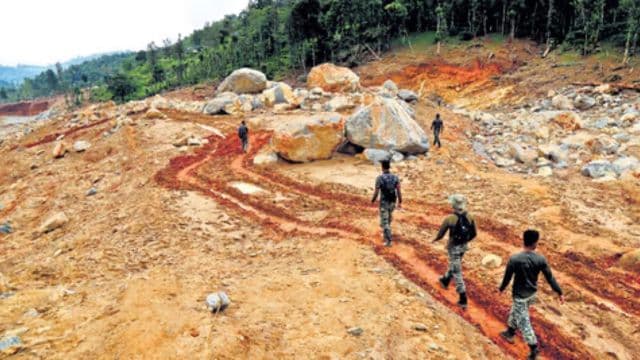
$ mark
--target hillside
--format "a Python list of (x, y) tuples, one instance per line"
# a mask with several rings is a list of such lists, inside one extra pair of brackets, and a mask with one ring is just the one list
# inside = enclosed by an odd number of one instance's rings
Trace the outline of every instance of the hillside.
[(453, 44), (491, 36), (505, 40), (526, 39), (542, 45), (537, 54), (544, 57), (550, 52), (558, 53), (568, 58), (592, 55), (607, 57), (615, 56), (620, 64), (633, 65), (640, 28), (640, 4), (633, 0), (609, 1), (604, 0), (559, 2), (545, 2), (514, 0), (496, 1), (483, 0), (471, 1), (448, 0), (436, 2), (405, 0), (258, 0), (250, 2), (245, 11), (208, 24), (187, 36), (178, 35), (175, 43), (168, 41), (158, 44), (150, 42), (147, 47), (135, 53), (103, 57), (74, 66), (59, 74), (41, 74), (9, 94), (9, 101), (61, 94), (77, 96), (80, 88), (92, 88), (90, 99), (94, 101), (114, 100), (119, 102), (143, 98), (192, 84), (221, 81), (229, 72), (241, 67), (256, 68), (274, 79), (281, 80), (294, 73), (304, 76), (311, 67), (327, 61), (348, 66), (355, 66), (377, 58), (395, 44), (413, 47), (412, 38), (417, 34), (429, 43)]
[[(640, 351), (636, 333), (640, 325), (640, 226), (640, 94), (633, 88), (640, 75), (598, 56), (568, 60), (558, 53), (540, 59), (544, 47), (528, 41), (505, 43), (488, 40), (443, 47), (438, 57), (433, 46), (398, 49), (353, 70), (325, 66), (297, 86), (265, 81), (255, 72), (250, 82), (227, 80), (220, 90), (200, 85), (137, 101), (91, 105), (70, 112), (54, 103), (45, 121), (20, 126), (0, 143), (0, 223), (10, 227), (0, 238), (0, 333), (20, 340), (0, 355), (12, 359), (43, 358), (343, 358), (522, 359), (529, 351), (519, 336), (513, 346), (500, 338), (509, 310), (510, 296), (496, 291), (508, 257), (521, 248), (520, 233), (531, 226), (543, 232), (539, 251), (546, 256), (567, 297), (561, 305), (542, 278), (532, 316), (544, 359), (634, 359)], [(405, 209), (394, 212), (394, 244), (382, 247), (377, 208), (370, 203), (373, 183), (380, 170), (371, 156), (382, 148), (360, 152), (361, 127), (353, 124), (366, 108), (375, 116), (389, 108), (389, 127), (367, 141), (393, 141), (399, 150), (400, 140), (428, 130), (436, 112), (446, 121), (440, 149), (393, 151), (392, 171), (401, 177)], [(444, 245), (431, 243), (444, 217), (451, 212), (445, 198), (456, 191), (466, 195), (480, 231), (462, 262), (470, 300), (467, 311), (457, 307), (454, 289), (443, 290), (437, 280), (448, 264)], [(225, 290), (232, 302), (225, 311), (213, 314), (204, 306), (207, 294)], [(242, 119), (248, 123), (251, 136), (249, 152), (243, 154), (235, 130)], [(584, 171), (596, 161), (599, 171)], [(322, 83), (336, 74), (340, 81)], [(418, 127), (393, 127), (396, 122)]]

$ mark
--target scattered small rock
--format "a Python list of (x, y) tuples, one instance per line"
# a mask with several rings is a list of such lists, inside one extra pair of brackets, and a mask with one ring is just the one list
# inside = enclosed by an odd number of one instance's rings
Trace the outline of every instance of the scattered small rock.
[(67, 146), (64, 142), (60, 141), (61, 142), (56, 143), (52, 152), (53, 158), (58, 159), (64, 157), (68, 150)]
[(0, 234), (10, 234), (13, 230), (11, 226), (8, 222), (3, 223), (5, 224), (0, 225)]
[(83, 152), (87, 150), (91, 147), (91, 144), (90, 143), (86, 141), (80, 140), (81, 141), (76, 141), (73, 146), (74, 151), (78, 153), (81, 152)]
[(363, 329), (359, 327), (352, 327), (347, 330), (348, 334), (352, 335), (353, 336), (359, 336), (363, 334)]
[(426, 332), (428, 329), (428, 328), (425, 324), (419, 323), (415, 324), (414, 323), (413, 328), (414, 330), (422, 332)]
[(19, 336), (10, 336), (0, 339), (0, 352), (10, 355), (14, 354), (21, 348), (23, 344)]
[(218, 292), (209, 294), (206, 298), (206, 303), (207, 307), (211, 312), (216, 313), (224, 311), (230, 304), (229, 298), (225, 292)]
[(47, 233), (62, 227), (68, 223), (69, 221), (68, 217), (66, 216), (64, 212), (58, 212), (50, 217), (41, 225), (40, 232), (43, 233)]
[(500, 256), (493, 254), (488, 254), (482, 258), (481, 263), (485, 268), (494, 269), (499, 267), (502, 263), (502, 259)]
[(86, 192), (86, 196), (92, 196), (97, 194), (97, 189), (93, 187), (91, 188)]

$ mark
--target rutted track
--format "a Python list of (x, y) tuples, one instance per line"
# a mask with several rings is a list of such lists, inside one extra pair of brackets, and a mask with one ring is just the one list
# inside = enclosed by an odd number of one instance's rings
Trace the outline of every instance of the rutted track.
[[(255, 220), (276, 236), (287, 236), (294, 233), (303, 236), (338, 236), (371, 245), (377, 253), (417, 284), (478, 328), (483, 334), (502, 347), (506, 353), (518, 358), (527, 353), (526, 345), (520, 342), (515, 346), (504, 343), (499, 337), (509, 309), (509, 298), (496, 293), (495, 287), (487, 287), (485, 281), (468, 272), (466, 276), (471, 298), (469, 310), (463, 313), (455, 305), (455, 293), (442, 291), (437, 284), (437, 277), (446, 267), (445, 255), (424, 243), (424, 239), (396, 236), (398, 242), (390, 249), (380, 246), (378, 228), (372, 225), (366, 230), (356, 225), (364, 213), (374, 219), (376, 210), (368, 205), (364, 197), (350, 193), (345, 187), (337, 185), (310, 185), (265, 168), (253, 168), (250, 160), (270, 138), (269, 133), (259, 133), (252, 138), (252, 153), (244, 157), (239, 151), (239, 146), (234, 136), (224, 139), (210, 137), (210, 144), (200, 149), (193, 155), (184, 155), (173, 159), (168, 167), (156, 174), (156, 181), (169, 188), (195, 190), (213, 198), (223, 205)], [(635, 316), (638, 306), (637, 299), (620, 299), (620, 288), (612, 295), (598, 285), (603, 275), (578, 260), (568, 262), (561, 267), (559, 276), (567, 280), (568, 287), (584, 296), (586, 302), (598, 306), (605, 300), (609, 300)], [(587, 359), (596, 358), (576, 335), (570, 334), (534, 310), (534, 326), (538, 329), (544, 356), (555, 359)], [(435, 229), (439, 218), (447, 212), (441, 205), (409, 200), (404, 213), (398, 213), (400, 221), (418, 229)], [(259, 184), (270, 192), (283, 192), (297, 201), (287, 201), (283, 204), (261, 196), (246, 195), (228, 185), (234, 181), (247, 181)], [(491, 239), (484, 246), (498, 248), (497, 238), (507, 240), (509, 249), (518, 241), (514, 231), (504, 226), (487, 221), (482, 234)], [(301, 214), (309, 210), (330, 210), (325, 218), (316, 222), (302, 219)], [(626, 282), (621, 294), (637, 292), (637, 284)], [(568, 276), (577, 269), (584, 269), (576, 277)], [(508, 255), (509, 250), (502, 248), (500, 255)], [(625, 281), (614, 276), (613, 283)], [(584, 271), (591, 272), (590, 276), (582, 277)], [(551, 254), (552, 259), (564, 254)], [(613, 311), (603, 306), (603, 311)]]

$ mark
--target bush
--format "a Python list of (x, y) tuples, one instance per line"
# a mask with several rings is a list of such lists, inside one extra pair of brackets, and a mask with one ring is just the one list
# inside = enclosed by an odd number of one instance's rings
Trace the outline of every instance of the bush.
[(472, 33), (470, 31), (466, 30), (462, 30), (459, 34), (459, 39), (462, 41), (469, 41), (473, 39), (474, 37)]
[(98, 86), (100, 87), (95, 87), (91, 89), (90, 101), (93, 102), (105, 102), (111, 100), (113, 96), (112, 95), (106, 87), (107, 86)]

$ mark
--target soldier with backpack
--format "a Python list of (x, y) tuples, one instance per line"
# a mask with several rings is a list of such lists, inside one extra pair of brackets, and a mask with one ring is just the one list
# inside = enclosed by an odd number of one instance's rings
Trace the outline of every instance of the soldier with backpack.
[(382, 174), (376, 178), (375, 189), (371, 202), (375, 203), (380, 193), (380, 200), (379, 206), (380, 216), (380, 225), (383, 230), (383, 235), (384, 245), (388, 247), (391, 246), (392, 237), (391, 228), (392, 214), (397, 204), (398, 209), (402, 209), (402, 197), (400, 187), (400, 181), (398, 177), (390, 172), (390, 161), (386, 160), (381, 162)]
[(244, 120), (241, 123), (240, 127), (238, 129), (238, 137), (240, 138), (242, 145), (242, 151), (246, 153), (248, 148), (248, 133), (249, 133), (248, 129)]
[(473, 217), (466, 212), (466, 199), (463, 195), (457, 194), (453, 194), (448, 199), (454, 211), (454, 213), (445, 219), (436, 237), (433, 241), (434, 243), (442, 239), (449, 230), (449, 240), (447, 245), (447, 249), (449, 258), (449, 267), (447, 272), (439, 280), (444, 289), (447, 289), (452, 277), (456, 284), (456, 290), (459, 295), (458, 305), (466, 310), (467, 302), (466, 290), (462, 274), (462, 267), (461, 262), (463, 256), (468, 249), (468, 243), (477, 236), (476, 227)]

